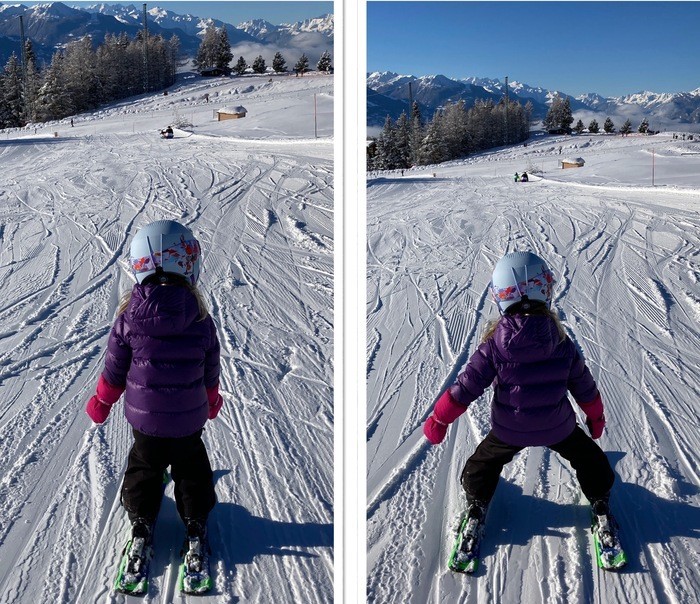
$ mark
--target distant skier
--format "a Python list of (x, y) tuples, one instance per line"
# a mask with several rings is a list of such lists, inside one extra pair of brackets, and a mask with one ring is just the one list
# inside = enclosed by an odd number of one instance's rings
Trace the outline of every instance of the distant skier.
[(206, 521), (216, 502), (211, 465), (202, 438), (203, 426), (219, 414), (224, 400), (219, 393), (220, 349), (215, 326), (196, 287), (200, 270), (201, 247), (191, 230), (174, 221), (162, 220), (145, 225), (133, 238), (130, 249), (130, 264), (137, 282), (123, 298), (108, 340), (104, 369), (98, 381), (96, 393), (88, 402), (86, 410), (91, 419), (98, 424), (105, 422), (114, 404), (125, 393), (124, 406), (126, 418), (133, 428), (134, 443), (130, 451), (121, 491), (121, 501), (132, 524), (132, 543), (150, 546), (154, 524), (161, 504), (164, 472), (170, 465), (177, 509), (186, 526), (187, 541), (191, 544), (196, 539), (201, 547), (206, 541)]
[(523, 172), (520, 178), (520, 181), (523, 182), (529, 182), (529, 178), (527, 173), (525, 172)]
[(164, 129), (160, 131), (161, 137), (166, 139), (170, 139), (174, 138), (174, 132), (172, 126), (169, 126)]
[[(550, 310), (554, 278), (544, 261), (531, 252), (512, 252), (504, 256), (494, 267), (490, 289), (501, 316), (487, 326), (481, 343), (454, 384), (440, 396), (424, 426), (424, 434), (433, 445), (444, 440), (449, 424), (456, 420), (495, 381), (491, 417), (491, 430), (466, 463), (461, 478), (467, 501), (467, 525), (471, 520), (471, 533), (463, 536), (478, 546), (475, 552), (464, 557), (463, 565), (455, 561), (453, 570), (472, 572), (464, 566), (471, 561), (477, 565), (479, 528), (483, 523), (487, 508), (493, 496), (503, 467), (522, 449), (532, 446), (547, 446), (568, 460), (575, 471), (584, 494), (591, 503), (596, 518), (608, 527), (613, 526), (608, 503), (610, 490), (614, 482), (614, 474), (606, 455), (594, 441), (602, 435), (605, 424), (602, 399), (595, 382), (576, 346), (566, 334), (555, 313)], [(567, 396), (567, 389), (584, 412), (591, 438), (577, 425), (575, 413)]]
[(520, 180), (520, 176), (518, 172), (516, 172), (514, 176), (514, 180), (515, 182), (519, 182)]

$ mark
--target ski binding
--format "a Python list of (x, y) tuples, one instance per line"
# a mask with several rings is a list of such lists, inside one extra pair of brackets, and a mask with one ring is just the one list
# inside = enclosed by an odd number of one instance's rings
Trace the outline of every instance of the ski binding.
[(480, 544), (483, 533), (483, 529), (484, 525), (483, 518), (465, 517), (461, 522), (455, 543), (448, 562), (448, 566), (451, 571), (461, 573), (472, 574), (478, 569)]
[(593, 539), (596, 557), (596, 562), (599, 568), (606, 570), (619, 570), (627, 564), (627, 556), (621, 545), (619, 538), (619, 528), (614, 518), (610, 515), (597, 515), (593, 515), (592, 529)]
[(187, 551), (183, 551), (184, 557), (179, 569), (178, 578), (178, 585), (181, 592), (187, 594), (201, 594), (210, 591), (212, 587), (212, 580), (209, 571), (209, 559), (207, 548), (199, 538), (191, 538), (186, 541)]
[(152, 549), (143, 537), (136, 537), (130, 538), (122, 553), (122, 557), (114, 587), (117, 592), (128, 594), (145, 594), (148, 590), (148, 572), (150, 560), (152, 556)]

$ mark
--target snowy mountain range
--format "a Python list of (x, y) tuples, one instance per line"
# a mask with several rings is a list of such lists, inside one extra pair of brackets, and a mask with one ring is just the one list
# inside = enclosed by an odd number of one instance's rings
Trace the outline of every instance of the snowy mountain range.
[[(557, 96), (569, 96), (575, 119), (589, 120), (609, 116), (614, 120), (649, 118), (652, 128), (667, 128), (677, 124), (700, 124), (700, 87), (690, 92), (674, 93), (641, 92), (620, 97), (604, 97), (595, 93), (573, 96), (562, 91), (550, 90), (515, 81), (508, 83), (509, 96), (524, 104), (531, 101), (535, 120), (544, 118), (553, 99)], [(478, 99), (490, 99), (496, 102), (501, 100), (505, 92), (505, 83), (495, 79), (472, 77), (455, 80), (439, 74), (419, 77), (388, 72), (374, 72), (367, 75), (368, 98), (367, 117), (369, 127), (381, 125), (389, 114), (395, 119), (403, 111), (408, 111), (409, 97), (418, 102), (424, 117), (430, 117), (439, 106), (463, 99), (469, 107)]]
[[(106, 33), (135, 35), (142, 28), (143, 12), (138, 5), (97, 4), (82, 8), (73, 8), (61, 2), (53, 2), (29, 7), (19, 4), (0, 3), (0, 66), (5, 63), (12, 52), (20, 53), (20, 33), (19, 16), (23, 16), (26, 35), (32, 42), (35, 51), (40, 60), (49, 61), (55, 49), (89, 34), (96, 43), (102, 42)], [(262, 20), (249, 21), (236, 26), (213, 18), (203, 18), (189, 14), (180, 14), (155, 6), (147, 10), (149, 32), (169, 38), (173, 35), (179, 36), (182, 52), (192, 57), (200, 45), (201, 36), (208, 26), (225, 27), (235, 55), (246, 53), (273, 54), (278, 50), (289, 53), (288, 62), (295, 60), (302, 52), (306, 52), (312, 65), (324, 51), (333, 49), (334, 15), (326, 15), (289, 24), (274, 25)], [(253, 56), (245, 55), (251, 61)]]

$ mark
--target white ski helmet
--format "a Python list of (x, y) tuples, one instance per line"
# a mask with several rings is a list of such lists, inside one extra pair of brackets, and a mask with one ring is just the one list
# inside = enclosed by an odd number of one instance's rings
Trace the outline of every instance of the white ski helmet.
[(549, 308), (551, 302), (554, 279), (553, 274), (541, 258), (530, 252), (512, 252), (505, 255), (496, 265), (493, 272), (490, 287), (493, 298), (502, 314), (511, 306), (518, 303), (526, 296), (528, 300), (535, 300), (544, 302)]
[(194, 286), (199, 278), (201, 252), (199, 243), (190, 229), (172, 220), (159, 220), (151, 223), (141, 228), (133, 238), (130, 249), (130, 265), (138, 283), (142, 283), (146, 278), (159, 272), (182, 275)]

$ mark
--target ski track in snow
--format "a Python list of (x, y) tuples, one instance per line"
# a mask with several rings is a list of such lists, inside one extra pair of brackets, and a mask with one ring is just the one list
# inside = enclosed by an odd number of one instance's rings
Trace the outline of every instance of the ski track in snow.
[[(0, 140), (3, 175), (0, 202), (0, 370), (0, 603), (181, 602), (330, 602), (333, 596), (333, 397), (333, 151), (329, 141), (268, 144), (223, 136), (226, 127), (211, 123), (211, 105), (192, 108), (206, 125), (202, 134), (162, 142), (154, 129), (171, 118), (171, 109), (153, 110), (162, 97), (145, 97), (78, 120), (69, 137)], [(200, 239), (204, 251), (201, 287), (218, 329), (222, 347), (221, 389), (226, 403), (218, 419), (207, 424), (204, 437), (215, 474), (218, 503), (209, 520), (215, 588), (208, 596), (183, 598), (176, 589), (177, 567), (184, 532), (169, 485), (157, 523), (149, 593), (140, 600), (113, 593), (112, 586), (128, 525), (118, 494), (132, 436), (119, 402), (105, 425), (94, 427), (83, 410), (103, 367), (105, 346), (121, 293), (132, 285), (125, 259), (131, 237), (143, 223), (168, 217), (189, 225)], [(303, 86), (332, 93), (332, 80), (300, 83), (292, 78), (286, 84), (296, 95)], [(267, 104), (285, 96), (285, 82), (280, 80), (258, 102)], [(223, 79), (205, 83), (209, 92), (232, 86)], [(169, 98), (191, 94), (186, 84)]]
[[(576, 171), (552, 172), (525, 185), (512, 183), (512, 175), (553, 145), (548, 141), (495, 152), (399, 176), (385, 173), (368, 183), (367, 301), (368, 377), (368, 591), (370, 603), (508, 602), (607, 603), (695, 603), (700, 589), (700, 436), (697, 402), (700, 385), (699, 276), (700, 222), (696, 208), (700, 185), (683, 172), (677, 179), (693, 189), (651, 188), (605, 170), (605, 163), (636, 152), (643, 142), (600, 139), (600, 145), (586, 151), (587, 165), (600, 166), (590, 185), (576, 182)], [(489, 430), (490, 389), (449, 430), (445, 443), (431, 448), (420, 430), (438, 395), (455, 379), (477, 344), (486, 321), (498, 315), (486, 292), (492, 266), (507, 251), (528, 248), (548, 259), (558, 278), (554, 304), (570, 336), (583, 352), (604, 396), (608, 429), (600, 441), (618, 475), (612, 499), (630, 561), (622, 573), (605, 573), (597, 568), (591, 552), (589, 508), (567, 463), (546, 448), (525, 449), (506, 467), (489, 512), (480, 569), (472, 578), (448, 572), (446, 562), (464, 500), (459, 478), (465, 461)]]

